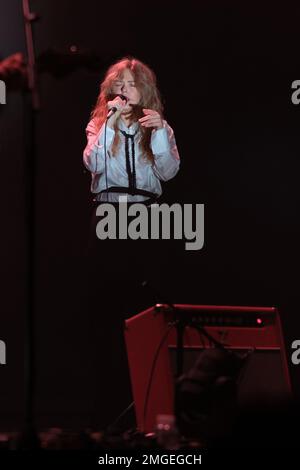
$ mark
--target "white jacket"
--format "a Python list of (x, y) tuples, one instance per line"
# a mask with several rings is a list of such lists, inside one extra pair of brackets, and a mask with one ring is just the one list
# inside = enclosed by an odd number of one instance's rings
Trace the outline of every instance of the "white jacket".
[[(166, 121), (163, 121), (163, 128), (152, 131), (150, 144), (154, 157), (154, 163), (150, 162), (142, 153), (139, 143), (141, 135), (138, 122), (134, 123), (128, 128), (125, 124), (122, 119), (118, 119), (118, 124), (120, 136), (120, 141), (118, 153), (115, 157), (111, 155), (111, 147), (113, 143), (115, 135), (115, 131), (111, 128), (107, 126), (106, 131), (106, 150), (107, 184), (108, 188), (113, 187), (129, 187), (129, 180), (126, 165), (125, 143), (126, 139), (121, 130), (129, 134), (134, 135), (135, 171), (135, 180), (136, 188), (148, 191), (159, 196), (162, 194), (162, 190), (160, 180), (166, 181), (174, 177), (179, 170), (180, 160), (173, 131)], [(92, 177), (91, 189), (92, 193), (98, 193), (106, 189), (105, 165), (104, 142), (104, 124), (97, 133), (92, 119), (86, 127), (87, 144), (84, 150), (83, 155), (84, 164), (91, 173)], [(108, 199), (106, 194), (98, 196), (97, 200), (107, 200), (110, 202), (118, 202), (118, 198), (121, 193), (110, 193)], [(140, 195), (128, 195), (127, 199), (130, 202), (142, 201), (148, 198)], [(132, 171), (132, 150), (131, 143), (128, 144), (131, 169)]]

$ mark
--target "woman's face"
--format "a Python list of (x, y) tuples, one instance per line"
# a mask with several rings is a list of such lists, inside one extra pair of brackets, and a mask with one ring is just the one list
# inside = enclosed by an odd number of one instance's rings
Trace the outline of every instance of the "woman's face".
[(121, 77), (117, 78), (113, 83), (112, 92), (115, 94), (122, 94), (128, 98), (127, 105), (124, 109), (125, 112), (130, 110), (132, 105), (137, 105), (140, 101), (141, 95), (136, 86), (132, 72), (128, 69), (125, 69)]

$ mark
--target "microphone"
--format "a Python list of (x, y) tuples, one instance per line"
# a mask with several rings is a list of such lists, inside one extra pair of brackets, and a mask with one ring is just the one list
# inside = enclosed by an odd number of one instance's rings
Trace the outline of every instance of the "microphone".
[[(107, 118), (105, 119), (109, 119), (117, 110), (117, 108), (116, 107), (112, 107), (109, 111), (107, 115)], [(115, 94), (114, 97), (115, 99), (118, 95), (122, 100), (125, 100), (127, 104), (128, 101), (128, 98), (125, 96), (121, 94)]]

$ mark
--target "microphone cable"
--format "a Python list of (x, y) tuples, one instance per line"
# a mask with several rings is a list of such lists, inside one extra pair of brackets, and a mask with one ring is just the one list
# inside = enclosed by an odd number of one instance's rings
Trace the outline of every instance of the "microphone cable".
[(105, 176), (106, 194), (106, 202), (108, 202), (108, 185), (107, 168), (107, 160), (106, 143), (106, 134), (107, 126), (108, 116), (105, 121), (104, 138), (104, 144), (105, 162)]
[[(117, 111), (117, 108), (113, 107), (115, 108), (112, 108), (113, 112), (110, 116), (109, 114), (111, 110), (109, 110), (108, 114), (105, 121), (104, 136), (104, 144), (105, 162), (105, 176), (106, 194), (106, 202), (108, 202), (108, 184), (107, 179), (108, 181), (107, 172), (107, 161), (106, 142), (106, 136), (107, 124), (108, 120), (111, 116), (113, 114)], [(123, 100), (128, 101), (128, 98), (121, 94), (117, 94), (116, 96), (118, 96)]]

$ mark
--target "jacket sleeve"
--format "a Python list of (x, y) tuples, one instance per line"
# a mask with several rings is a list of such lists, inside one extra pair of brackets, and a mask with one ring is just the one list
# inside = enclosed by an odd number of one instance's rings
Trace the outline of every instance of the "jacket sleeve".
[[(93, 120), (91, 120), (86, 128), (87, 144), (83, 152), (83, 161), (85, 166), (90, 172), (95, 173), (102, 173), (104, 170), (104, 149), (105, 127), (104, 123), (98, 132), (97, 131)], [(106, 129), (106, 151), (108, 151), (113, 143), (115, 132), (113, 129), (107, 126)]]
[(164, 122), (163, 128), (152, 131), (151, 140), (151, 147), (154, 157), (153, 171), (157, 177), (163, 181), (166, 181), (174, 177), (177, 173), (179, 169), (180, 163), (180, 158), (178, 152), (174, 134), (173, 129), (168, 125), (166, 121), (162, 121)]

